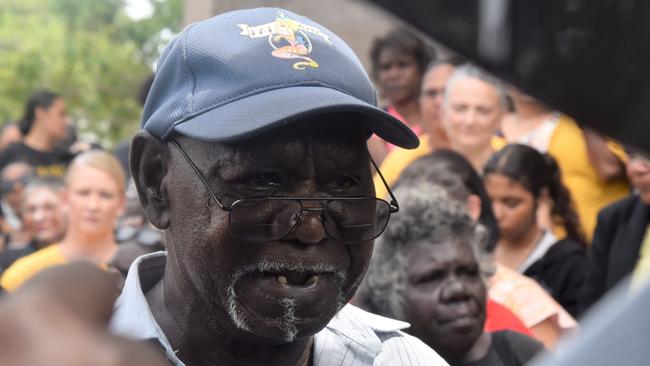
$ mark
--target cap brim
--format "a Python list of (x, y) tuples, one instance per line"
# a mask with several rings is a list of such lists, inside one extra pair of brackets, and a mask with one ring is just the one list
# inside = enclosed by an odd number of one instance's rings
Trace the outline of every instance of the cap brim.
[(178, 123), (174, 127), (174, 132), (193, 138), (205, 141), (219, 142), (245, 139), (307, 117), (324, 113), (343, 112), (355, 112), (364, 117), (359, 122), (383, 139), (395, 145), (409, 149), (418, 147), (419, 139), (408, 126), (381, 109), (334, 89), (318, 86), (293, 86), (266, 91), (239, 99), (204, 112), (189, 119)]

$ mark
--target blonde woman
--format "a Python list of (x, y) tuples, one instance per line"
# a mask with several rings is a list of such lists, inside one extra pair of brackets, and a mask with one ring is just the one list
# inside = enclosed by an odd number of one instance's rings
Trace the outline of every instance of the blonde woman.
[(114, 227), (125, 206), (125, 177), (123, 169), (117, 159), (109, 153), (101, 150), (91, 150), (76, 157), (69, 167), (65, 180), (65, 188), (62, 193), (69, 224), (64, 237), (61, 242), (36, 252), (17, 261), (7, 269), (0, 282), (7, 291), (14, 291), (25, 281), (44, 269), (56, 265), (79, 261), (88, 261), (102, 266), (111, 259), (118, 247), (114, 235)]

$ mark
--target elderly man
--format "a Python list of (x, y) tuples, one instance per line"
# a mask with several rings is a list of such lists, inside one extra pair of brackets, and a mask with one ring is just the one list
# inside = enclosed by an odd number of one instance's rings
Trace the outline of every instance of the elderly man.
[(150, 221), (165, 232), (167, 251), (141, 257), (132, 265), (112, 321), (113, 331), (130, 337), (157, 341), (174, 365), (338, 365), (353, 364), (380, 365), (444, 365), (444, 361), (422, 342), (401, 332), (408, 324), (370, 314), (346, 304), (354, 294), (368, 266), (374, 239), (383, 231), (398, 202), (375, 199), (366, 140), (372, 132), (394, 144), (408, 148), (417, 147), (417, 138), (407, 127), (375, 106), (375, 91), (357, 58), (341, 39), (313, 21), (284, 10), (266, 8), (227, 13), (189, 27), (166, 47), (143, 113), (143, 130), (133, 138), (130, 164), (141, 202)]

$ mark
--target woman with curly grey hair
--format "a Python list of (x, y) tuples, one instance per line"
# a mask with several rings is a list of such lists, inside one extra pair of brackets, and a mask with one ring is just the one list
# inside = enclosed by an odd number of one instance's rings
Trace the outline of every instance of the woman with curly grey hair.
[(419, 338), (443, 356), (452, 365), (522, 365), (543, 348), (540, 343), (524, 335), (510, 331), (487, 333), (483, 331), (485, 317), (487, 291), (483, 276), (490, 271), (489, 260), (482, 255), (485, 251), (481, 247), (485, 241), (485, 230), (480, 226), (475, 225), (462, 204), (448, 197), (444, 189), (424, 182), (415, 182), (408, 185), (400, 185), (395, 192), (401, 205), (400, 214), (395, 216), (378, 242), (364, 283), (361, 289), (360, 299), (365, 307), (381, 315), (392, 317), (411, 323), (408, 332)]

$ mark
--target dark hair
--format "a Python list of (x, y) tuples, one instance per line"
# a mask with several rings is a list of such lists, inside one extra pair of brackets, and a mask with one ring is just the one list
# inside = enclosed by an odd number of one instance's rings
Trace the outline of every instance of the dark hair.
[(488, 236), (485, 249), (492, 253), (499, 239), (499, 233), (498, 224), (493, 212), (491, 202), (483, 184), (482, 179), (466, 158), (460, 154), (450, 150), (440, 149), (418, 159), (405, 168), (397, 181), (396, 186), (417, 181), (426, 181), (443, 187), (453, 198), (464, 202), (470, 194), (478, 195), (481, 202), (481, 211), (478, 222), (485, 226)]
[(582, 230), (578, 216), (574, 208), (570, 192), (562, 183), (560, 170), (554, 158), (547, 154), (540, 153), (535, 149), (526, 145), (518, 144), (511, 144), (506, 146), (491, 157), (484, 169), (484, 176), (486, 177), (491, 174), (500, 174), (520, 184), (536, 198), (540, 197), (544, 188), (548, 190), (552, 203), (551, 213), (554, 219), (561, 220), (568, 237), (581, 244), (586, 245), (586, 240)]
[(23, 116), (19, 123), (19, 128), (22, 135), (27, 135), (31, 129), (34, 121), (36, 110), (38, 107), (48, 109), (56, 99), (60, 97), (60, 95), (48, 90), (38, 90), (33, 93), (26, 102)]
[(435, 50), (429, 46), (420, 38), (405, 29), (398, 29), (390, 32), (382, 37), (375, 39), (371, 47), (370, 53), (370, 57), (372, 64), (372, 75), (376, 78), (378, 70), (379, 58), (383, 50), (388, 49), (395, 49), (400, 51), (405, 54), (412, 55), (418, 66), (420, 73), (423, 74), (426, 67), (435, 57)]

